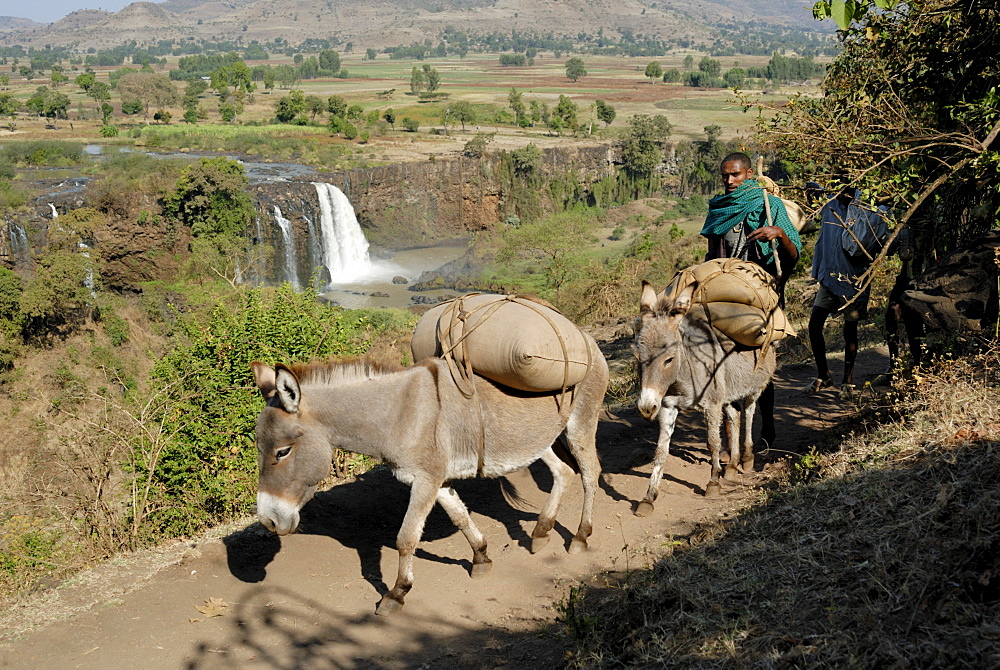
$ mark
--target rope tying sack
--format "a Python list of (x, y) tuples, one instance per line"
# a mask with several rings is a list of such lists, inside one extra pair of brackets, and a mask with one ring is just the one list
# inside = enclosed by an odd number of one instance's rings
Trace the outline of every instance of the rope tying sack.
[(415, 359), (436, 355), (445, 358), (457, 385), (467, 398), (475, 394), (473, 373), (519, 390), (531, 392), (561, 391), (559, 403), (563, 406), (566, 392), (581, 380), (591, 366), (591, 352), (583, 333), (551, 305), (530, 296), (471, 293), (443, 304), (426, 313), (417, 324), (411, 345)]

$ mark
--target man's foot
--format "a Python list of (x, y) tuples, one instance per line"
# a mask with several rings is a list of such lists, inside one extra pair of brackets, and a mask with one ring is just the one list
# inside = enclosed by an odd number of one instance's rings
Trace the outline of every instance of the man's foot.
[(808, 385), (802, 388), (802, 392), (807, 395), (811, 395), (828, 388), (832, 387), (832, 380), (828, 378), (826, 379), (814, 378)]
[(850, 383), (845, 383), (841, 385), (839, 392), (839, 398), (844, 401), (854, 401), (857, 396), (858, 390), (854, 384)]

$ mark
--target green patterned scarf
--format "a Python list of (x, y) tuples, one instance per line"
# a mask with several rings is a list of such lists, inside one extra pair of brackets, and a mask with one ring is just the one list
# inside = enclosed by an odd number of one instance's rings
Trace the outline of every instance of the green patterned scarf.
[[(758, 180), (746, 179), (734, 191), (717, 196), (709, 202), (709, 211), (701, 235), (723, 235), (745, 220), (751, 231), (767, 225), (763, 196), (764, 190)], [(772, 224), (781, 227), (799, 248), (798, 236), (780, 199), (769, 195)], [(763, 259), (770, 259), (773, 252), (770, 243), (757, 241)]]

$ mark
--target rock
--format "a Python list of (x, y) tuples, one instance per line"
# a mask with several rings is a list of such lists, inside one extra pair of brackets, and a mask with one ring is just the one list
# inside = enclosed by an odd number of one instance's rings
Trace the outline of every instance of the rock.
[(392, 278), (392, 284), (408, 284), (408, 279), (399, 275), (397, 275)]

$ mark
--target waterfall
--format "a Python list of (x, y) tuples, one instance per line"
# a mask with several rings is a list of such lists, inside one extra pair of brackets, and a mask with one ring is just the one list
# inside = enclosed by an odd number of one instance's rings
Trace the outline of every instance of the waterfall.
[(51, 218), (54, 219), (58, 217), (58, 212), (56, 208), (53, 203), (48, 203), (49, 208), (50, 206), (51, 212)]
[(349, 281), (356, 278), (370, 268), (371, 264), (368, 253), (368, 243), (358, 223), (351, 203), (341, 190), (331, 184), (312, 182), (317, 191), (321, 213), (320, 223), (322, 256), (323, 265), (328, 269), (333, 283)]
[(12, 222), (7, 223), (9, 238), (9, 243), (12, 256), (24, 258), (28, 256), (30, 249), (27, 235), (24, 228)]
[[(89, 289), (91, 296), (95, 296), (96, 292), (93, 274), (93, 268), (89, 265), (86, 270), (84, 282), (85, 287)], [(90, 260), (90, 252), (89, 254), (90, 246), (80, 240), (77, 245), (77, 246), (82, 256)]]
[(284, 263), (288, 280), (297, 291), (301, 287), (298, 276), (297, 263), (297, 252), (291, 223), (287, 218), (283, 217), (280, 208), (274, 204), (274, 217), (281, 231), (283, 244)]

